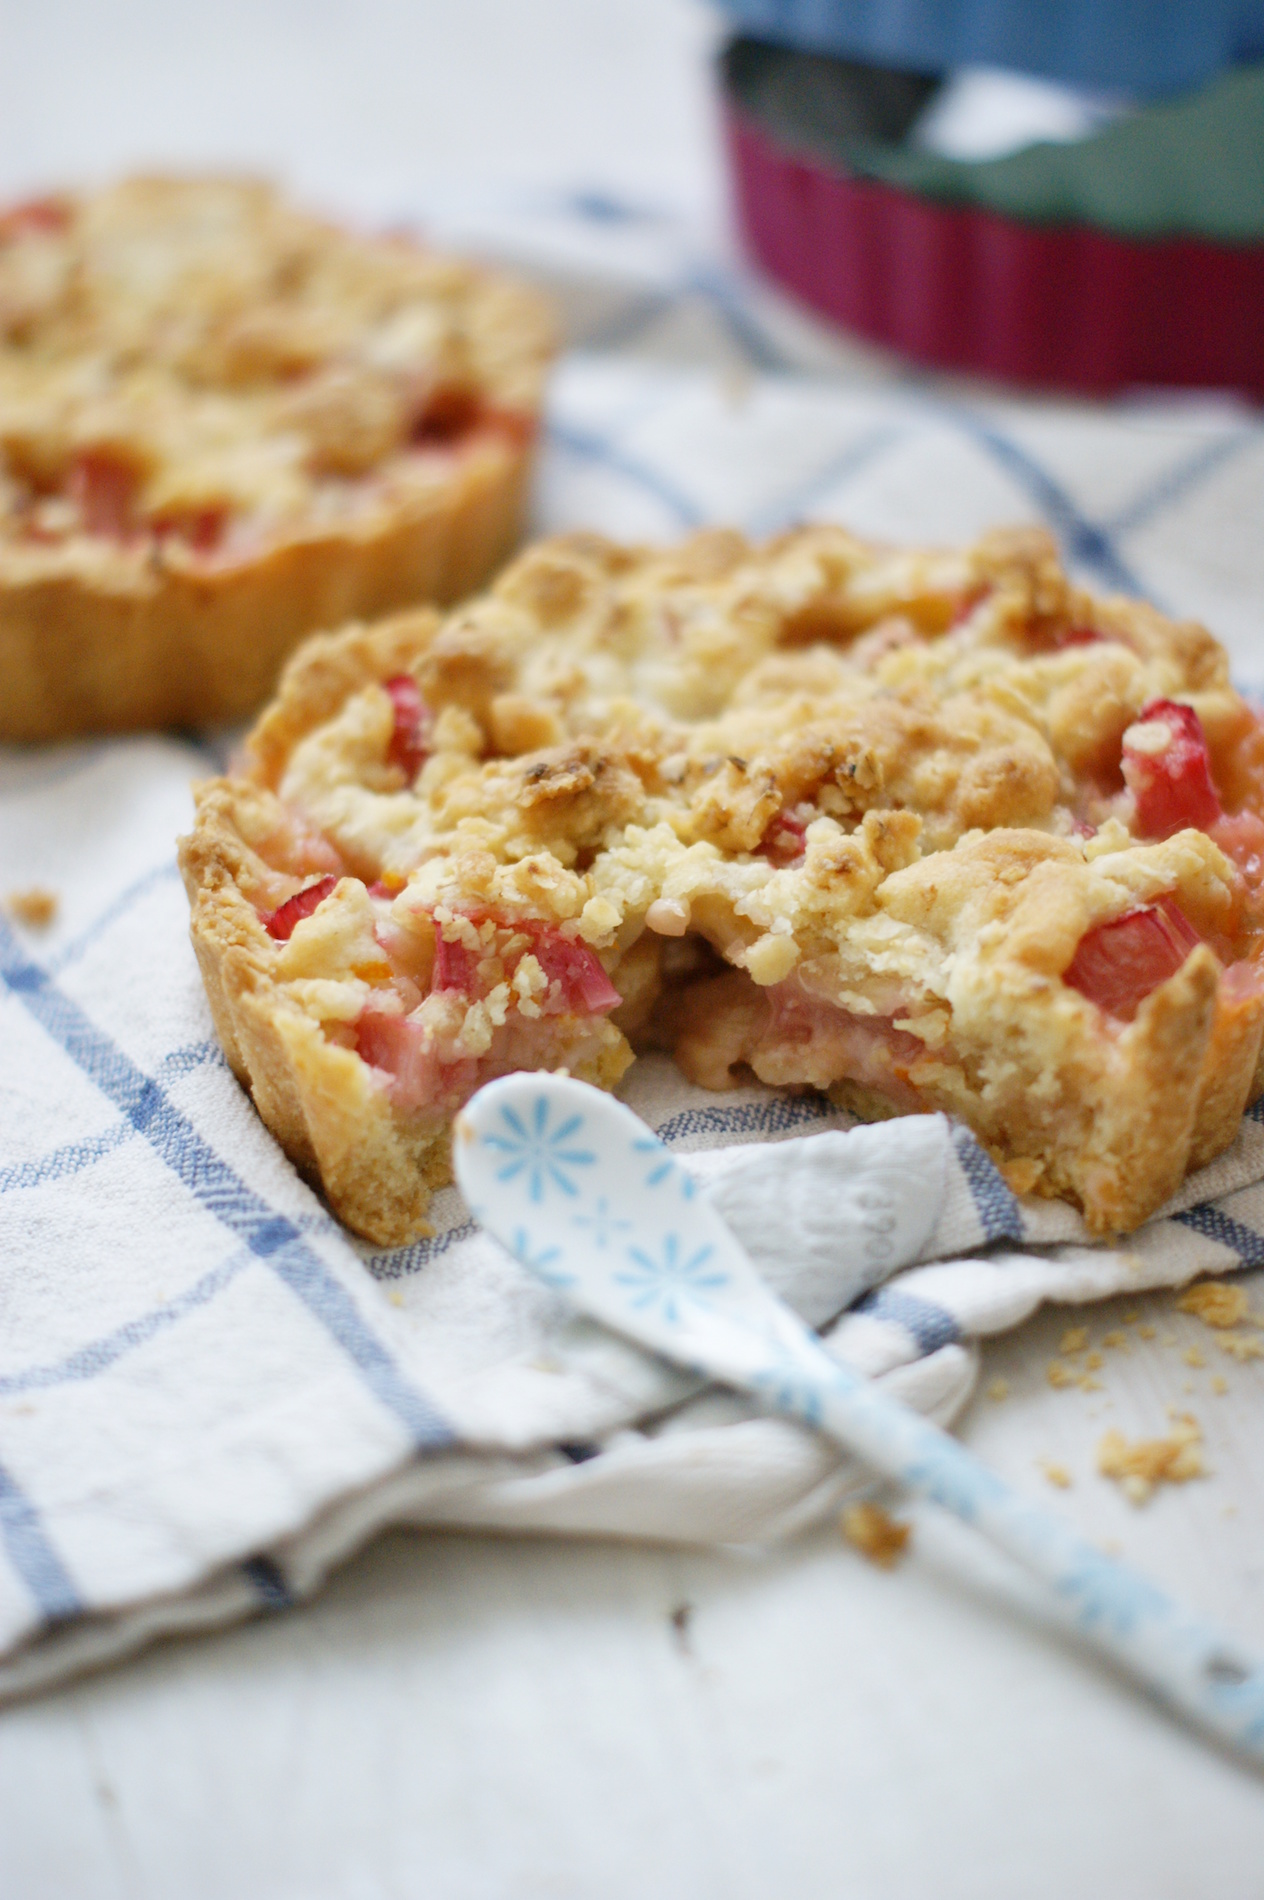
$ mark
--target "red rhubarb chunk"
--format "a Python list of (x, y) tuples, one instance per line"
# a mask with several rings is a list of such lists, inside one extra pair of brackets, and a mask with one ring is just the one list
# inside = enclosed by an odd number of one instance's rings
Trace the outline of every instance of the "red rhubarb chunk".
[(471, 431), (479, 418), (480, 406), (478, 397), (471, 391), (456, 385), (440, 386), (430, 391), (412, 422), (409, 438), (415, 447), (436, 447), (448, 445)]
[(136, 527), (136, 503), (140, 477), (134, 466), (107, 449), (93, 449), (81, 453), (71, 466), (67, 481), (68, 496), (78, 509), (84, 530), (88, 533), (118, 539), (125, 539)]
[(15, 204), (0, 212), (0, 238), (14, 238), (27, 235), (51, 235), (64, 230), (70, 221), (70, 208), (64, 201), (56, 198), (37, 198)]
[(758, 853), (765, 856), (775, 867), (785, 867), (803, 857), (806, 849), (806, 824), (785, 812), (781, 812), (771, 821), (757, 847)]
[(1264, 819), (1250, 809), (1220, 818), (1210, 829), (1211, 838), (1239, 868), (1249, 888), (1255, 892), (1264, 882)]
[(1059, 649), (1086, 645), (1100, 642), (1103, 637), (1094, 627), (1076, 626), (1068, 629), (1056, 636), (1054, 644)]
[(400, 767), (410, 784), (429, 755), (429, 745), (432, 721), (430, 712), (412, 675), (399, 675), (382, 682), (392, 701), (395, 715), (393, 732), (388, 750), (388, 761)]
[(1137, 724), (1167, 729), (1171, 738), (1156, 751), (1129, 745), (1129, 735), (1125, 732), (1122, 759), (1123, 776), (1136, 802), (1136, 829), (1140, 836), (1162, 840), (1187, 827), (1206, 830), (1222, 817), (1222, 807), (1211, 775), (1208, 751), (1200, 719), (1193, 709), (1164, 698), (1150, 702), (1141, 712)]
[(173, 536), (184, 542), (193, 553), (204, 554), (214, 552), (222, 542), (228, 523), (229, 514), (226, 507), (208, 507), (179, 514), (165, 515), (155, 518), (151, 524), (155, 533), (161, 536)]
[(313, 913), (318, 906), (335, 889), (338, 879), (331, 875), (322, 878), (295, 894), (276, 909), (264, 922), (268, 934), (278, 941), (288, 941), (298, 923)]
[(1131, 1022), (1142, 1001), (1179, 969), (1200, 939), (1172, 898), (1163, 896), (1155, 905), (1141, 908), (1089, 930), (1082, 938), (1062, 979), (1113, 1018)]
[(436, 936), (435, 952), (431, 981), (431, 991), (453, 990), (469, 994), (473, 990), (479, 955), (460, 941), (447, 942), (439, 931)]
[[(617, 1007), (622, 1000), (593, 950), (586, 945), (549, 926), (524, 924), (518, 927), (532, 937), (532, 952), (550, 983), (558, 982), (561, 1009), (574, 1014), (599, 1014)], [(552, 1013), (545, 1003), (545, 1013)]]
[(424, 1023), (407, 1017), (367, 1008), (356, 1025), (356, 1051), (366, 1063), (390, 1077), (391, 1097), (401, 1109), (414, 1111), (430, 1107), (445, 1099), (453, 1103), (471, 1093), (477, 1074), (477, 1063), (473, 1058), (445, 1064), (441, 1061), (433, 1035)]

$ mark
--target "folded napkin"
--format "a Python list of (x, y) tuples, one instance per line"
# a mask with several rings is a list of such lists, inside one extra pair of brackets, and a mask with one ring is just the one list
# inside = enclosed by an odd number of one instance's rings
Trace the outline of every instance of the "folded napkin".
[[(707, 1541), (780, 1538), (827, 1515), (863, 1476), (830, 1447), (579, 1322), (470, 1222), (453, 1189), (437, 1197), (434, 1237), (392, 1252), (357, 1244), (330, 1216), (273, 1143), (218, 1052), (190, 947), (172, 840), (190, 819), (189, 780), (214, 768), (213, 751), (192, 741), (143, 738), (0, 756), (0, 896), (38, 884), (60, 899), (50, 928), (0, 922), (0, 1694), (13, 1694), (136, 1647), (160, 1631), (223, 1622), (310, 1592), (334, 1563), (386, 1523), (472, 1525)], [(1072, 1209), (1017, 1201), (970, 1134), (935, 1116), (854, 1129), (819, 1097), (783, 1097), (755, 1087), (716, 1097), (688, 1087), (663, 1058), (633, 1068), (625, 1097), (696, 1170), (776, 1288), (824, 1333), (831, 1349), (937, 1419), (951, 1420), (972, 1388), (977, 1338), (1017, 1324), (1043, 1300), (1084, 1300), (1264, 1260), (1264, 1129), (1249, 1118), (1236, 1145), (1122, 1250), (1092, 1246)], [(909, 495), (949, 496), (960, 533), (1030, 512), (1022, 472), (979, 443), (981, 430), (1020, 460), (999, 416), (952, 419), (907, 397), (860, 399), (789, 382), (749, 394), (742, 409), (709, 378), (590, 363), (562, 378), (542, 492), (549, 526), (584, 522), (634, 533), (715, 515), (773, 528), (818, 484), (816, 512), (846, 513), (848, 475), (885, 456), (881, 480), (856, 489), (857, 514), (910, 537), (928, 532)], [(1188, 421), (1133, 430), (1085, 418), (1083, 459), (1097, 493), (1181, 496), (1172, 472), (1192, 456)], [(1193, 445), (1211, 476), (1244, 427), (1233, 417), (1208, 423)], [(1253, 517), (1224, 532), (1216, 583), (1248, 615), (1230, 583), (1236, 532), (1253, 559)], [(1104, 535), (1082, 541), (1093, 560), (1124, 560)]]

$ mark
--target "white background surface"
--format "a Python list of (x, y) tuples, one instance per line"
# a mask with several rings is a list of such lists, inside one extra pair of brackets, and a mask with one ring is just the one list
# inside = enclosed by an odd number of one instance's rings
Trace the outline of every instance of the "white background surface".
[[(375, 1900), (380, 1896), (833, 1900), (1258, 1899), (1264, 1892), (1264, 1784), (1196, 1743), (1062, 1643), (1011, 1580), (948, 1527), (919, 1519), (913, 1557), (893, 1576), (872, 1570), (830, 1533), (784, 1554), (712, 1554), (444, 1537), (391, 1537), (352, 1565), (315, 1605), (221, 1636), (170, 1646), (116, 1672), (0, 1715), (0, 1895), (204, 1900)], [(706, 67), (715, 22), (685, 0), (389, 0), (160, 6), (153, 0), (31, 6), (0, 0), (0, 188), (17, 189), (142, 161), (237, 163), (279, 170), (309, 192), (349, 203), (410, 205), (462, 191), (606, 189), (678, 211), (719, 238), (721, 195)], [(1108, 1355), (1101, 1393), (1051, 1390), (1043, 1372), (1068, 1319), (1052, 1315), (993, 1348), (984, 1376), (1010, 1379), (1008, 1399), (976, 1401), (965, 1435), (1021, 1483), (1042, 1484), (1037, 1460), (1059, 1457), (1077, 1477), (1061, 1501), (1084, 1524), (1264, 1648), (1264, 1550), (1258, 1458), (1264, 1367), (1221, 1360), (1210, 1335), (1160, 1301), (1136, 1304), (1161, 1337)], [(1167, 1405), (1192, 1405), (1204, 1422), (1214, 1476), (1134, 1512), (1092, 1472), (1092, 1445), (1108, 1423), (1135, 1435), (1162, 1430)], [(1197, 1342), (1208, 1369), (1182, 1361)], [(1230, 1395), (1209, 1391), (1222, 1367)]]

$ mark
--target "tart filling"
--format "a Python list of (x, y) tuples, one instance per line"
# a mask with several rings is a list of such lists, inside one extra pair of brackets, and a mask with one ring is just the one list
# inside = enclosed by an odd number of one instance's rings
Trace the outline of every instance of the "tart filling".
[(183, 849), (199, 954), (224, 1043), (271, 1125), (352, 1225), (386, 1243), (422, 1230), (428, 1187), (443, 1176), (451, 1116), (482, 1081), (515, 1068), (560, 1067), (613, 1087), (639, 1047), (669, 1047), (690, 1079), (720, 1089), (751, 1073), (779, 1087), (824, 1089), (863, 1115), (947, 1110), (971, 1124), (1017, 1187), (1074, 1199), (1097, 1231), (1128, 1231), (1228, 1140), (1263, 1081), (1264, 730), (1229, 685), (1223, 652), (1199, 626), (1171, 623), (1140, 603), (1095, 600), (1069, 584), (1041, 533), (995, 534), (963, 553), (902, 553), (824, 527), (800, 530), (759, 549), (715, 531), (669, 551), (621, 548), (587, 535), (540, 544), (448, 620), (415, 614), (309, 643), (254, 732), (244, 773), (201, 788), (198, 827)]

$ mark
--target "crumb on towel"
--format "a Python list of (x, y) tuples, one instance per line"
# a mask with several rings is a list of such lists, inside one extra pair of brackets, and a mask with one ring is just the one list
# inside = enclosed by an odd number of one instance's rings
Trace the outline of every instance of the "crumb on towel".
[(4, 900), (5, 907), (18, 922), (28, 927), (38, 929), (46, 928), (54, 922), (59, 908), (59, 899), (56, 893), (44, 887), (34, 886), (9, 892)]
[(1194, 1315), (1208, 1327), (1228, 1331), (1248, 1318), (1248, 1294), (1244, 1287), (1220, 1281), (1201, 1281), (1188, 1287), (1175, 1302), (1180, 1311)]
[(850, 1505), (843, 1511), (841, 1524), (844, 1537), (871, 1562), (885, 1569), (891, 1569), (903, 1556), (911, 1534), (911, 1525), (893, 1519), (888, 1513), (872, 1502), (861, 1502)]

